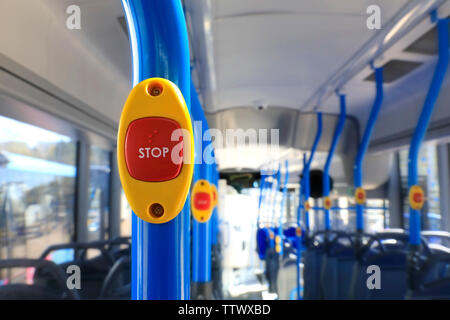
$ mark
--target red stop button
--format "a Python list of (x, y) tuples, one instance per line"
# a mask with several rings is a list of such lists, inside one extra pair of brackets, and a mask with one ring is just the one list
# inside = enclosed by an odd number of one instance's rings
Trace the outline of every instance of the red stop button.
[(175, 121), (171, 119), (159, 117), (149, 117), (135, 120), (131, 122), (127, 130), (125, 141), (125, 160), (129, 174), (135, 179), (148, 182), (158, 182), (170, 180), (176, 178), (180, 173), (182, 167), (183, 145), (183, 138), (180, 133), (173, 136), (178, 137), (176, 141), (172, 141), (172, 135), (176, 130), (181, 129), (180, 125)]
[(197, 192), (194, 196), (194, 208), (198, 209), (199, 210), (208, 210), (211, 206), (211, 197), (209, 193), (203, 192)]
[(419, 192), (417, 192), (413, 194), (413, 200), (417, 203), (421, 203), (423, 200), (423, 194)]

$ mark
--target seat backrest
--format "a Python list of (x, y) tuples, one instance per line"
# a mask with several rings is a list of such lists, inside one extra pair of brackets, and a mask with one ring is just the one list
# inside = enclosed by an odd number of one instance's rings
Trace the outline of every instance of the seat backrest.
[(25, 268), (35, 268), (35, 270), (40, 270), (45, 274), (48, 281), (44, 282), (36, 281), (31, 285), (27, 284), (14, 283), (0, 286), (0, 300), (5, 299), (18, 299), (22, 300), (43, 299), (66, 299), (77, 300), (80, 298), (78, 293), (75, 289), (71, 291), (67, 286), (67, 277), (63, 270), (53, 262), (41, 259), (9, 259), (7, 260), (0, 260), (0, 269)]
[(448, 249), (435, 246), (432, 251), (432, 255), (426, 261), (419, 272), (417, 278), (417, 286), (412, 294), (412, 298), (429, 299), (450, 299), (450, 253)]
[[(409, 234), (402, 230), (388, 230), (372, 235), (369, 239), (363, 251), (359, 264), (358, 273), (354, 275), (351, 292), (354, 294), (350, 298), (361, 299), (401, 299), (405, 298), (408, 288), (407, 275), (407, 259), (409, 251)], [(368, 282), (375, 281), (375, 277), (372, 277), (374, 271), (369, 271), (369, 266), (377, 266), (380, 270), (380, 289), (374, 288), (370, 289)], [(430, 253), (427, 243), (423, 239), (421, 247), (421, 263)]]

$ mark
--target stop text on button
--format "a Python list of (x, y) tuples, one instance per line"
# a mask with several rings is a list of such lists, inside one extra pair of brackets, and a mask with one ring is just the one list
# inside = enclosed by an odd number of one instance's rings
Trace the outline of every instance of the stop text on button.
[(167, 147), (142, 147), (138, 149), (139, 154), (138, 158), (143, 159), (149, 159), (150, 157), (155, 158), (161, 158), (159, 157), (165, 158), (169, 152), (169, 148)]

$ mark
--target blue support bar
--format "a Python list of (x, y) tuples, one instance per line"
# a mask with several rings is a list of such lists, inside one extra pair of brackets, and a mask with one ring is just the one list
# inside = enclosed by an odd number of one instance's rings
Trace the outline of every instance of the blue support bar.
[[(195, 153), (195, 167), (193, 180), (193, 184), (200, 179), (204, 179), (212, 183), (213, 181), (213, 165), (208, 157), (207, 149), (208, 145), (206, 142), (211, 140), (208, 134), (209, 127), (198, 97), (194, 84), (192, 82), (191, 87), (191, 112), (192, 118), (195, 122), (194, 129), (194, 134), (195, 144), (198, 148)], [(192, 281), (195, 283), (206, 283), (211, 281), (211, 219), (206, 222), (199, 222), (193, 218), (192, 223)]]
[[(448, 19), (441, 19), (437, 21), (438, 39), (438, 60), (431, 83), (429, 88), (419, 120), (412, 138), (409, 152), (408, 165), (408, 184), (410, 188), (415, 185), (418, 185), (418, 170), (417, 166), (420, 147), (423, 140), (429, 124), (431, 116), (443, 82), (448, 67), (449, 57), (449, 42)], [(410, 238), (411, 245), (420, 245), (421, 241), (420, 231), (421, 232), (420, 210), (415, 210), (410, 208), (409, 224)]]
[(280, 234), (282, 234), (282, 223), (283, 213), (287, 196), (287, 187), (289, 176), (289, 171), (288, 160), (285, 160), (285, 171), (286, 169), (284, 183), (282, 191), (282, 198), (280, 206), (280, 214), (279, 221), (278, 225), (280, 229)]
[[(346, 118), (346, 102), (345, 95), (340, 94), (340, 113), (336, 129), (335, 129), (333, 138), (324, 168), (323, 173), (323, 197), (328, 197), (330, 192), (329, 175), (329, 171), (332, 160), (338, 141), (343, 130)], [(331, 210), (325, 209), (325, 230), (331, 230), (330, 211)]]
[[(383, 98), (383, 70), (380, 66), (380, 68), (375, 68), (376, 96), (374, 103), (369, 116), (368, 122), (366, 126), (364, 134), (359, 146), (355, 160), (354, 171), (354, 184), (355, 188), (362, 187), (363, 177), (362, 173), (363, 167), (363, 160), (366, 153), (373, 130), (382, 104)], [(364, 205), (356, 204), (356, 229), (358, 232), (362, 232), (364, 228), (364, 218), (363, 214), (364, 210)]]
[[(304, 189), (303, 182), (304, 180), (305, 179), (301, 178), (299, 184), (299, 203), (297, 209), (297, 225), (300, 226), (301, 224), (301, 210), (303, 209)], [(304, 153), (303, 156), (303, 168), (307, 167), (306, 166), (307, 161), (306, 158), (306, 153)], [(308, 227), (309, 229), (309, 224)]]
[[(317, 115), (317, 129), (315, 138), (308, 161), (306, 159), (306, 154), (304, 154), (303, 159), (303, 164), (302, 177), (300, 183), (300, 192), (299, 205), (297, 213), (297, 219), (298, 227), (301, 228), (301, 209), (304, 201), (308, 201), (310, 196), (310, 186), (309, 175), (310, 167), (312, 163), (314, 156), (322, 134), (322, 113), (319, 112)], [(302, 241), (301, 237), (297, 237), (297, 260), (296, 264), (297, 278), (297, 299), (301, 299), (301, 290), (302, 292), (301, 284), (300, 265), (301, 261)], [(305, 216), (305, 221), (306, 239), (310, 230), (309, 215), (309, 210), (304, 210)]]
[(261, 211), (262, 205), (264, 202), (264, 194), (266, 182), (266, 176), (261, 174), (260, 187), (260, 192), (258, 206), (257, 226), (257, 228), (259, 228), (261, 227), (260, 222)]
[[(148, 78), (155, 77), (160, 77), (168, 79), (177, 85), (181, 91), (189, 109), (190, 107), (190, 59), (187, 29), (181, 1), (177, 0), (122, 0), (129, 31), (133, 63), (133, 86)], [(190, 208), (188, 199), (183, 209), (176, 218), (169, 222), (162, 224), (150, 224), (140, 219), (133, 213), (132, 218), (132, 299), (190, 299)]]
[[(282, 239), (283, 237), (283, 227), (282, 222), (284, 209), (287, 195), (287, 185), (289, 177), (289, 173), (288, 160), (286, 160), (285, 163), (285, 171), (286, 169), (285, 175), (284, 184), (282, 192), (282, 197), (280, 205), (280, 214), (278, 224), (278, 234)], [(281, 249), (279, 253), (279, 255), (283, 256), (283, 245), (281, 245)], [(280, 242), (283, 243), (283, 240)]]
[(278, 166), (278, 170), (275, 176), (275, 180), (274, 183), (275, 187), (273, 188), (274, 192), (273, 202), (272, 211), (272, 222), (274, 228), (276, 225), (275, 217), (276, 213), (277, 205), (276, 207), (277, 201), (277, 199), (278, 191), (280, 187), (281, 174), (280, 173), (280, 166)]
[[(303, 180), (302, 184), (305, 191), (304, 193), (305, 201), (308, 201), (310, 197), (310, 169), (316, 150), (322, 134), (322, 114), (320, 111), (317, 115), (317, 130), (314, 142), (311, 151), (310, 155), (305, 167), (303, 169)], [(305, 220), (306, 230), (309, 231), (309, 225), (310, 227), (309, 218), (309, 211), (305, 210)]]
[[(211, 239), (212, 245), (216, 245), (218, 240), (219, 228), (219, 226), (218, 207), (216, 206), (213, 211), (213, 213), (211, 219), (211, 232), (212, 234)], [(219, 173), (217, 168), (217, 164), (213, 164), (213, 184), (215, 185), (217, 190), (219, 190), (218, 184), (219, 182)], [(219, 194), (216, 195), (219, 197)], [(214, 158), (215, 160), (215, 156), (214, 154)]]
[[(297, 295), (297, 299), (300, 300), (301, 298), (301, 276), (300, 271), (301, 273), (300, 266), (301, 262), (302, 240), (302, 236), (296, 236), (297, 246), (297, 252), (296, 269)], [(300, 180), (299, 197), (299, 204), (297, 210), (297, 228), (301, 228), (301, 210), (303, 209), (304, 189), (303, 183), (304, 179), (303, 178)], [(309, 216), (307, 219), (305, 216), (305, 229), (309, 230)], [(306, 156), (306, 152), (303, 155), (303, 168), (305, 168), (307, 163)]]

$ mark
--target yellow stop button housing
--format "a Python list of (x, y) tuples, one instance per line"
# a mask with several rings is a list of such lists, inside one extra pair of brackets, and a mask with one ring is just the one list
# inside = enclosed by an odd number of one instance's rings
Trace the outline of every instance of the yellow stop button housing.
[(215, 208), (218, 204), (218, 192), (215, 184), (212, 183), (210, 184), (212, 189), (213, 195), (213, 208)]
[(200, 179), (194, 184), (191, 195), (191, 208), (193, 216), (198, 222), (203, 223), (207, 222), (210, 218), (212, 214), (213, 208), (213, 189), (208, 181), (203, 179)]
[(131, 91), (125, 103), (120, 120), (117, 141), (117, 155), (120, 178), (127, 199), (134, 213), (140, 218), (150, 223), (161, 224), (169, 221), (175, 218), (183, 208), (189, 191), (194, 169), (194, 143), (192, 123), (183, 95), (177, 86), (168, 80), (160, 78), (150, 78), (139, 83)]
[(355, 202), (360, 205), (364, 205), (366, 201), (366, 193), (364, 189), (360, 187), (357, 187), (355, 191)]
[(326, 210), (330, 210), (331, 208), (332, 202), (330, 197), (328, 196), (327, 195), (324, 199), (324, 207)]
[(415, 210), (419, 210), (423, 207), (425, 200), (424, 192), (422, 188), (418, 185), (412, 185), (409, 191), (409, 201), (411, 208)]
[(275, 238), (275, 249), (276, 253), (280, 253), (281, 251), (281, 238), (278, 234)]
[(306, 200), (304, 204), (304, 210), (307, 212), (309, 212), (311, 208), (310, 205), (309, 200)]

